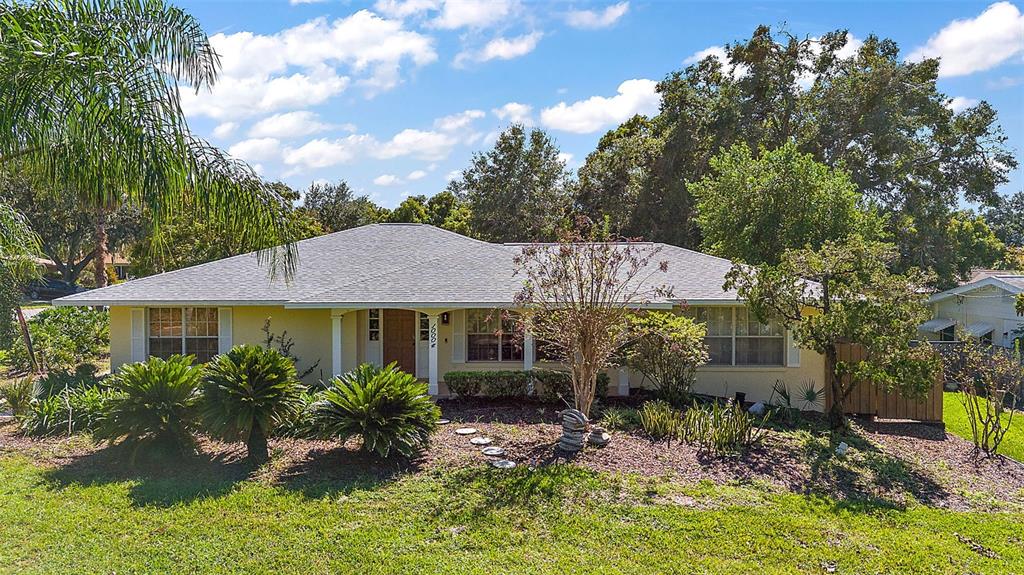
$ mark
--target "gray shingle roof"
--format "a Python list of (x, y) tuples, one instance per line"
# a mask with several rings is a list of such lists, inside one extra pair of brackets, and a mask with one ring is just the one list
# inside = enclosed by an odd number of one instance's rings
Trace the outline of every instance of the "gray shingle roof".
[[(515, 277), (513, 259), (522, 249), (521, 245), (487, 243), (424, 224), (374, 224), (297, 242), (298, 267), (288, 283), (282, 277), (271, 280), (266, 267), (261, 266), (254, 254), (242, 255), (57, 299), (58, 305), (147, 305), (200, 303), (210, 305), (284, 305), (300, 307), (383, 307), (415, 304), (425, 307), (449, 305), (461, 306), (510, 304), (522, 285), (522, 277)], [(668, 272), (655, 274), (655, 282), (673, 287), (673, 299), (696, 300), (736, 300), (736, 293), (721, 290), (731, 263), (727, 260), (663, 244), (655, 259), (668, 262)]]

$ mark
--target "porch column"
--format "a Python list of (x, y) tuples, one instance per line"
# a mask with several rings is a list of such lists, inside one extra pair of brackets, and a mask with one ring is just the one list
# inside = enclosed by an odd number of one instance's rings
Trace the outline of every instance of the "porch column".
[(523, 349), (523, 369), (527, 371), (534, 367), (535, 359), (535, 348), (533, 334), (527, 330), (524, 334)]
[(342, 346), (342, 323), (345, 310), (336, 310), (331, 311), (332, 335), (332, 357), (331, 370), (332, 376), (339, 376), (344, 373)]
[(438, 315), (435, 311), (428, 314), (428, 341), (429, 345), (428, 362), (429, 367), (428, 378), (428, 394), (436, 396), (439, 392), (438, 363)]

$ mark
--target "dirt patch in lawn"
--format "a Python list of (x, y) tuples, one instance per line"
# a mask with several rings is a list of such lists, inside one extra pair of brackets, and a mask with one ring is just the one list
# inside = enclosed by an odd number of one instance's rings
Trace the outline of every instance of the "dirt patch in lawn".
[[(953, 509), (1024, 510), (1024, 466), (1001, 458), (975, 461), (969, 443), (936, 427), (912, 423), (856, 422), (849, 434), (831, 435), (820, 420), (804, 420), (797, 429), (770, 429), (759, 445), (738, 457), (716, 457), (701, 453), (689, 444), (648, 439), (641, 431), (614, 431), (611, 443), (603, 448), (589, 447), (575, 455), (563, 453), (555, 447), (561, 431), (556, 407), (532, 403), (469, 401), (441, 401), (443, 416), (452, 422), (438, 427), (429, 449), (414, 461), (379, 461), (360, 452), (358, 439), (341, 444), (335, 442), (283, 439), (271, 441), (272, 463), (253, 471), (244, 460), (244, 446), (199, 438), (198, 455), (168, 466), (126, 468), (124, 452), (95, 445), (84, 437), (35, 440), (19, 436), (14, 424), (0, 422), (0, 453), (20, 453), (54, 469), (58, 481), (81, 482), (83, 477), (117, 479), (144, 475), (206, 474), (231, 481), (250, 478), (311, 491), (327, 489), (326, 484), (361, 484), (388, 481), (409, 474), (482, 467), (495, 459), (482, 454), (480, 446), (471, 444), (470, 437), (489, 437), (492, 445), (506, 449), (506, 458), (528, 468), (567, 463), (596, 471), (661, 478), (684, 486), (707, 480), (719, 484), (758, 484), (780, 492), (827, 495), (841, 500), (865, 501), (896, 507), (914, 503)], [(479, 431), (471, 436), (456, 435), (458, 427), (473, 427)], [(851, 449), (842, 457), (835, 454), (838, 443), (846, 442)]]

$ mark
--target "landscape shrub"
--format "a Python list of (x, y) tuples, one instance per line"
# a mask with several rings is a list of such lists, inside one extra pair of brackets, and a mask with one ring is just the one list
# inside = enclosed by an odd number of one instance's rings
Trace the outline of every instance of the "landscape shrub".
[(32, 401), (26, 413), (21, 419), (21, 430), (29, 436), (43, 437), (95, 432), (103, 422), (109, 400), (114, 396), (114, 392), (96, 385), (84, 387), (70, 388)]
[(412, 375), (399, 370), (395, 362), (383, 368), (370, 364), (363, 364), (355, 370), (332, 380), (322, 394), (322, 399), (313, 406), (312, 422), (316, 436), (344, 441), (354, 436), (362, 437), (362, 450), (386, 459), (394, 452), (408, 458), (426, 446), (440, 416), (440, 410), (427, 393), (427, 387)]
[(316, 436), (313, 421), (313, 408), (316, 403), (323, 399), (322, 390), (303, 389), (298, 396), (296, 410), (280, 421), (274, 432), (276, 436), (294, 438), (309, 438)]
[(976, 341), (969, 340), (962, 343), (954, 358), (946, 357), (945, 376), (957, 382), (959, 389), (958, 397), (966, 412), (972, 435), (975, 455), (993, 456), (997, 454), (1004, 437), (1013, 424), (1015, 412), (1013, 408), (1024, 391), (1024, 369), (1019, 345), (1012, 351), (986, 346)]
[(723, 406), (718, 402), (703, 404), (694, 403), (683, 415), (678, 430), (678, 435), (681, 440), (696, 445), (699, 451), (723, 455), (737, 454), (757, 443), (763, 437), (768, 414), (759, 418), (747, 412), (741, 404), (729, 400)]
[(662, 400), (646, 401), (639, 410), (639, 418), (641, 426), (648, 435), (655, 439), (659, 439), (674, 436), (677, 432), (680, 420), (679, 414), (669, 403)]
[[(42, 370), (70, 369), (77, 365), (99, 358), (109, 350), (109, 313), (85, 307), (60, 307), (46, 309), (31, 318), (27, 323), (39, 366)], [(6, 362), (15, 369), (26, 371), (31, 368), (31, 361), (26, 347), (22, 338), (14, 338)]]
[[(529, 372), (537, 384), (536, 389), (538, 397), (546, 403), (563, 403), (574, 404), (574, 396), (572, 384), (571, 373), (566, 371), (536, 368)], [(607, 374), (602, 372), (597, 375), (597, 382), (595, 392), (595, 398), (598, 403), (607, 398), (610, 379)]]
[(7, 408), (17, 417), (23, 416), (27, 411), (33, 396), (33, 378), (29, 376), (24, 377), (4, 382), (0, 386), (0, 399)]
[(676, 407), (681, 407), (690, 399), (690, 391), (695, 380), (697, 368), (708, 361), (708, 351), (704, 338), (706, 334), (705, 326), (688, 317), (668, 312), (645, 312), (634, 315), (631, 320), (631, 326), (637, 338), (627, 350), (627, 365), (653, 383), (656, 396)]
[(167, 359), (151, 358), (145, 362), (126, 365), (108, 380), (113, 394), (107, 403), (102, 423), (95, 433), (95, 438), (113, 443), (120, 441), (131, 449), (131, 459), (133, 462), (142, 447), (150, 448), (158, 454), (171, 449), (182, 453), (195, 442), (192, 435), (195, 423), (201, 380), (201, 368), (193, 366), (194, 356), (174, 355)]
[(526, 397), (532, 378), (530, 372), (519, 370), (503, 370), (501, 371), (455, 371), (446, 373), (444, 379), (450, 391), (461, 397), (481, 396), (491, 398), (511, 398)]
[(625, 407), (617, 407), (616, 406), (603, 408), (599, 422), (602, 427), (608, 430), (626, 430), (633, 429), (640, 426), (640, 418), (639, 413), (636, 409)]
[(771, 412), (773, 419), (777, 420), (786, 425), (794, 425), (802, 412), (811, 410), (824, 404), (824, 388), (818, 388), (812, 379), (797, 386), (796, 391), (791, 391), (785, 382), (777, 380), (773, 387), (772, 395), (768, 402), (773, 408)]
[(74, 370), (62, 369), (56, 369), (49, 372), (35, 381), (32, 394), (34, 399), (43, 399), (70, 390), (97, 386), (99, 382), (96, 375), (98, 370), (94, 364), (85, 363), (76, 366)]
[(304, 388), (298, 381), (294, 362), (279, 351), (254, 345), (235, 346), (227, 353), (216, 356), (203, 370), (201, 413), (204, 429), (213, 436), (228, 441), (245, 440), (247, 447), (248, 459), (261, 464), (269, 458), (267, 439), (279, 425), (293, 417), (301, 407), (300, 396)]

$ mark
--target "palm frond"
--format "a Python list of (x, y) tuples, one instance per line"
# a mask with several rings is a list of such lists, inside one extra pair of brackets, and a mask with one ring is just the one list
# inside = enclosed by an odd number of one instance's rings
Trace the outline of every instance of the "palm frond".
[(184, 12), (159, 0), (43, 0), (29, 4), (0, 4), (0, 98), (0, 165), (16, 158), (38, 168), (56, 185), (77, 189), (96, 206), (109, 207), (125, 202), (143, 207), (156, 223), (188, 204), (215, 221), (230, 222), (245, 244), (257, 250), (273, 271), (292, 272), (296, 263), (287, 216), (288, 202), (248, 166), (191, 134), (181, 107), (180, 88), (207, 89), (214, 84), (220, 60), (197, 20)]

